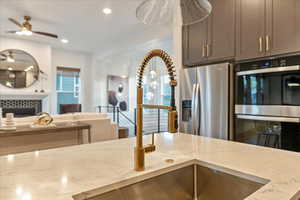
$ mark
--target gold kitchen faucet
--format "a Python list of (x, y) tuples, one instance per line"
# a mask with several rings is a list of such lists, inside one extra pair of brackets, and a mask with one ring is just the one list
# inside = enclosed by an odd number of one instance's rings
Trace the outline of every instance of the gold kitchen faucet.
[[(149, 153), (155, 151), (154, 138), (154, 134), (152, 134), (152, 143), (145, 146), (143, 144), (143, 108), (157, 109), (163, 109), (168, 110), (168, 132), (173, 133), (177, 133), (178, 129), (178, 114), (176, 110), (175, 101), (175, 87), (177, 86), (177, 82), (175, 79), (175, 67), (173, 64), (172, 60), (168, 54), (164, 50), (156, 49), (151, 51), (147, 54), (139, 68), (137, 76), (137, 132), (136, 137), (135, 158), (135, 171), (143, 171), (145, 168), (145, 153)], [(143, 87), (142, 89), (143, 81), (143, 77), (146, 66), (153, 57), (160, 57), (163, 61), (167, 68), (170, 81), (169, 84), (171, 88), (171, 99), (170, 106), (160, 105), (153, 105), (143, 104)]]

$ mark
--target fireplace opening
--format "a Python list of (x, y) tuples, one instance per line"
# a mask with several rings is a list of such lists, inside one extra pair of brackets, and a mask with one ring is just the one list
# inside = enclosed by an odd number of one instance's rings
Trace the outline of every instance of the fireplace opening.
[(3, 117), (5, 117), (7, 113), (14, 113), (14, 117), (18, 118), (22, 117), (35, 116), (36, 114), (36, 109), (34, 108), (3, 108), (2, 113)]
[(17, 99), (13, 100), (7, 99), (9, 100), (0, 100), (0, 108), (2, 108), (2, 113), (3, 117), (5, 117), (7, 113), (14, 113), (14, 116), (19, 118), (22, 117), (34, 116), (38, 113), (42, 112), (42, 101), (40, 100), (19, 100)]

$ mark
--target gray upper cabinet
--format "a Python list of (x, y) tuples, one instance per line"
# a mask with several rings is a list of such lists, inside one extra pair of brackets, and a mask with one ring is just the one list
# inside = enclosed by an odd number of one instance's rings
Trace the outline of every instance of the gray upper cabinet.
[(208, 35), (207, 52), (207, 56), (208, 60), (212, 60), (213, 61), (230, 59), (234, 58), (235, 54), (235, 0), (210, 0), (213, 7), (212, 13), (208, 19)]
[(210, 0), (213, 7), (212, 13), (208, 18), (201, 22), (183, 27), (183, 61), (184, 65), (188, 66), (204, 64), (206, 63), (231, 59), (235, 57), (235, 28), (234, 30), (235, 22), (235, 0)]
[(204, 62), (206, 59), (206, 55), (207, 35), (207, 31), (208, 23), (205, 19), (205, 21), (192, 25), (183, 27), (183, 59), (184, 65), (188, 66), (195, 65), (199, 63)]
[(237, 60), (253, 59), (255, 58), (285, 54), (300, 51), (300, 29), (298, 25), (300, 24), (300, 13), (299, 15), (300, 4), (300, 0), (237, 0), (237, 43), (237, 54), (236, 56)]
[(189, 66), (213, 63), (234, 59), (239, 60), (247, 60), (279, 55), (283, 55), (300, 52), (300, 0), (210, 0), (213, 8), (211, 15), (207, 19), (202, 22), (183, 27), (183, 59), (184, 65)]
[(245, 59), (249, 59), (254, 58), (261, 57), (265, 56), (265, 41), (264, 43), (266, 33), (265, 26), (266, 28), (265, 21), (265, 12), (266, 4), (265, 0), (237, 0), (237, 22), (236, 26), (237, 30), (237, 42), (236, 40), (237, 48), (237, 54), (236, 56), (238, 60)]
[(295, 52), (300, 50), (300, 27), (299, 29), (300, 21), (300, 15), (299, 11), (300, 7), (300, 0), (267, 0), (267, 7), (270, 9), (267, 9), (267, 25), (266, 44), (270, 46), (266, 50), (269, 55), (275, 55), (288, 53)]

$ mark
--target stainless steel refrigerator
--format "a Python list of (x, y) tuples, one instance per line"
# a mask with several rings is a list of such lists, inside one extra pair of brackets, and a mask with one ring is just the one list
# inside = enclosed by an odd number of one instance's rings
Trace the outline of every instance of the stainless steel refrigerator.
[(229, 139), (229, 89), (230, 63), (222, 63), (213, 65), (190, 68), (184, 69), (181, 75), (180, 85), (181, 109), (180, 131), (187, 133), (204, 136), (223, 139)]

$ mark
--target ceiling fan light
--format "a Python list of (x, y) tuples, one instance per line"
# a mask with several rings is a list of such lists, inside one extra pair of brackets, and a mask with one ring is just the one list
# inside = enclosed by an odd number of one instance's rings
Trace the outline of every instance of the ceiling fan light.
[(16, 34), (19, 35), (23, 35), (23, 32), (21, 31), (16, 31), (15, 35)]
[(32, 31), (26, 30), (21, 31), (23, 32), (23, 35), (27, 36), (31, 36), (32, 35)]
[(20, 31), (16, 31), (16, 34), (21, 36), (25, 35), (26, 36), (31, 36), (33, 34), (32, 31), (29, 30), (25, 28), (21, 28), (23, 29)]

